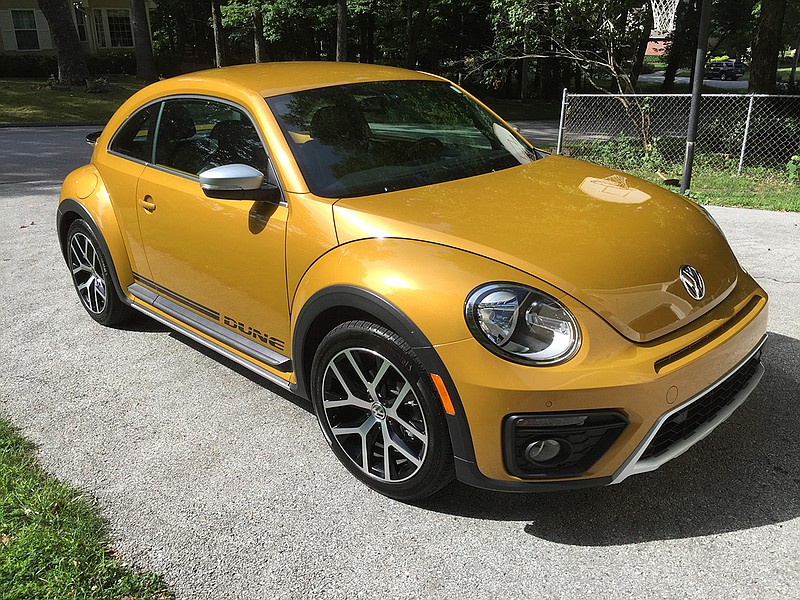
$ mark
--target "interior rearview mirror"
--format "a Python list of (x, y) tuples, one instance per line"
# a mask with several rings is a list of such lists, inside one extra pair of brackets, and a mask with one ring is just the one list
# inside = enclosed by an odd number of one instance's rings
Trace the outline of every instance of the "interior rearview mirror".
[(279, 203), (281, 196), (279, 188), (271, 184), (264, 185), (265, 176), (262, 172), (248, 165), (242, 164), (230, 164), (208, 169), (198, 174), (201, 187), (206, 196), (213, 198), (235, 200), (253, 200)]

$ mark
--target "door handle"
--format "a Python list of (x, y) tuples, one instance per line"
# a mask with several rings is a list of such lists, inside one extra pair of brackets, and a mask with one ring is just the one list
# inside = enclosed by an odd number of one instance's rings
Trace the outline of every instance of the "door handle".
[(152, 197), (149, 195), (139, 199), (139, 205), (147, 211), (153, 213), (156, 208), (156, 204), (152, 201)]

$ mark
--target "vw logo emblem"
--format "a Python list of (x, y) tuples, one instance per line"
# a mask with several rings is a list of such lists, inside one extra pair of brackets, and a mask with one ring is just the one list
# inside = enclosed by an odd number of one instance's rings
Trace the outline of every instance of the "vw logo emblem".
[(679, 272), (679, 276), (681, 281), (689, 296), (695, 300), (702, 300), (705, 294), (705, 284), (698, 270), (690, 265), (681, 265)]

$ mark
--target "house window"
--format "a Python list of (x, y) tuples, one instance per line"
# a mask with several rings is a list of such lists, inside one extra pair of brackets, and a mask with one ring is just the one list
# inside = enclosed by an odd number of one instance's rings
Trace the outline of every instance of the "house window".
[(17, 50), (39, 50), (40, 48), (34, 13), (34, 10), (12, 10), (11, 12), (16, 39)]
[(110, 43), (112, 47), (133, 47), (133, 38), (131, 24), (130, 11), (127, 9), (107, 9), (107, 15)]
[(76, 22), (78, 35), (80, 42), (87, 42), (87, 37), (85, 21), (84, 13), (80, 10), (77, 5), (74, 5), (75, 20)]
[(93, 14), (95, 29), (96, 39), (98, 47), (106, 47), (106, 40), (105, 31), (102, 13), (101, 9), (94, 9)]

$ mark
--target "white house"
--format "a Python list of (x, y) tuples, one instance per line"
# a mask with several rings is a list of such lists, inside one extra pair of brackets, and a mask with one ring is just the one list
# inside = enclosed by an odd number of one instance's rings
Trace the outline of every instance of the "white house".
[[(121, 50), (131, 50), (134, 46), (131, 18), (130, 4), (129, 0), (78, 0), (70, 3), (72, 16), (80, 41), (86, 53), (95, 54), (99, 52)], [(0, 33), (2, 37), (2, 47), (0, 51), (9, 54), (22, 54), (53, 53), (53, 47), (48, 24), (43, 14), (39, 9), (36, 0), (0, 0)], [(152, 0), (147, 0), (148, 12), (156, 6)]]

